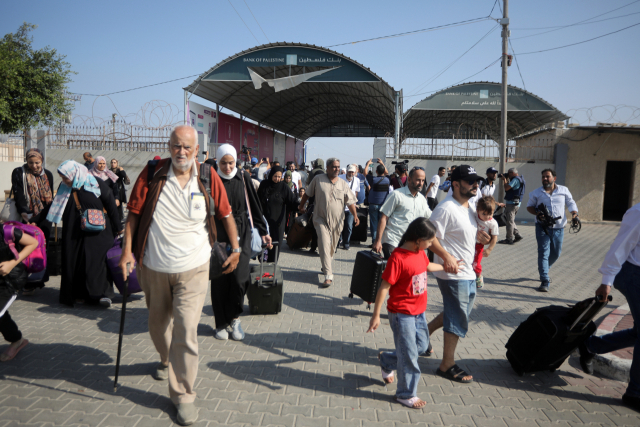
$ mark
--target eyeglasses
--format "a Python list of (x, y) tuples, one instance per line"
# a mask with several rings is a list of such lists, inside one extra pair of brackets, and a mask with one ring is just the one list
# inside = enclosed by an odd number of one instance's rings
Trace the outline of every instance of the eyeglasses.
[(414, 165), (413, 170), (420, 170), (425, 171), (425, 169), (423, 167), (415, 166)]

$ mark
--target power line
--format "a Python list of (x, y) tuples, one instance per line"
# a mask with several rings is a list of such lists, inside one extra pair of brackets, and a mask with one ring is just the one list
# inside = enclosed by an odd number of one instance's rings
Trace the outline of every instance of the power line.
[[(536, 28), (512, 28), (518, 30), (533, 30), (542, 29), (559, 28), (563, 28), (575, 25), (603, 16), (631, 5), (639, 2), (640, 0), (636, 0), (632, 2), (617, 8), (600, 14), (576, 23), (563, 26), (540, 27)], [(622, 16), (628, 16), (627, 14)], [(610, 19), (615, 19), (613, 18), (607, 18)], [(599, 20), (595, 22), (600, 22)]]
[(495, 8), (495, 7), (499, 0), (495, 0), (495, 1), (492, 8), (490, 14), (489, 12), (489, 16), (491, 16)]
[(246, 6), (249, 10), (251, 14), (261, 30), (266, 39), (271, 43), (269, 39), (261, 26), (250, 8), (247, 3), (246, 0), (243, 0)]
[(488, 20), (493, 20), (493, 18), (487, 16), (487, 17), (476, 18), (469, 20), (461, 21), (454, 23), (437, 26), (423, 29), (400, 33), (372, 38), (349, 42), (326, 46), (327, 47), (334, 47), (353, 44), (361, 43), (370, 41), (374, 41), (383, 39), (400, 37), (419, 33), (433, 31), (446, 28), (457, 26), (466, 25), (474, 23), (481, 22)]
[[(567, 25), (561, 26), (557, 26), (534, 28), (519, 28), (514, 30), (520, 31), (525, 30), (553, 29), (561, 29), (573, 26), (583, 25), (587, 25), (606, 21), (616, 19), (622, 18), (634, 15), (640, 14), (640, 12), (636, 12), (603, 19), (589, 22), (584, 22)], [(548, 32), (539, 33), (526, 36), (516, 37), (512, 39), (519, 39), (547, 33)]]
[(518, 55), (525, 55), (545, 52), (560, 49), (577, 45), (586, 43), (595, 40), (614, 34), (618, 33), (636, 26), (640, 25), (640, 22), (630, 26), (596, 37), (582, 41), (566, 45), (556, 47), (537, 51), (526, 52)]
[(500, 26), (496, 25), (490, 29), (490, 30), (468, 49), (461, 55), (452, 62), (442, 70), (436, 75), (420, 85), (415, 89), (411, 92), (421, 90), (425, 86), (434, 81), (455, 64), (459, 60), (464, 56), (476, 46), (497, 28)]
[(171, 80), (153, 84), (138, 87), (125, 90), (118, 91), (100, 95), (94, 94), (90, 94), (70, 92), (69, 93), (86, 96), (97, 96), (95, 97), (103, 96), (107, 96), (127, 92), (141, 89), (145, 88), (164, 84), (177, 81), (200, 76), (200, 74), (197, 74), (188, 76)]
[(234, 10), (241, 20), (246, 27), (252, 35), (256, 41), (258, 44), (259, 42), (258, 40), (254, 34), (250, 29), (246, 23), (236, 9), (232, 4), (230, 0), (228, 0), (228, 2)]

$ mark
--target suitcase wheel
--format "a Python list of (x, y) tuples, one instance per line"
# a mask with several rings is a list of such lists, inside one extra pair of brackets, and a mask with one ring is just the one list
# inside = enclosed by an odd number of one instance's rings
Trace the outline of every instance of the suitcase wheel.
[(352, 293), (350, 293), (348, 297), (352, 299), (354, 298), (354, 294)]
[(370, 310), (371, 308), (371, 303), (367, 303), (367, 310)]
[(556, 368), (551, 368), (553, 369), (549, 369), (549, 372), (554, 373), (556, 370)]

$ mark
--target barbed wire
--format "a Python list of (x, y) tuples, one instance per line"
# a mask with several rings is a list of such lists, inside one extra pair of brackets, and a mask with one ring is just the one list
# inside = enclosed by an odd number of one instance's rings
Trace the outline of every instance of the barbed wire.
[(584, 125), (595, 124), (599, 122), (606, 123), (640, 124), (640, 107), (622, 104), (616, 105), (607, 104), (598, 106), (578, 108), (567, 110), (565, 114), (570, 117), (569, 122)]

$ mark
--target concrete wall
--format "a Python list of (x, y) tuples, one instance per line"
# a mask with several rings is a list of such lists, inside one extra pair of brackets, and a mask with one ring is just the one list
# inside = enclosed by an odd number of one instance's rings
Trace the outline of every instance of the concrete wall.
[[(522, 202), (522, 206), (519, 210), (516, 219), (520, 221), (533, 221), (535, 217), (526, 211), (526, 205), (528, 201), (528, 194), (536, 188), (541, 186), (541, 170), (548, 168), (554, 168), (554, 164), (550, 163), (508, 163), (507, 168), (515, 167), (524, 178), (526, 182), (525, 196)], [(439, 167), (444, 167), (448, 168), (452, 165), (460, 165), (462, 161), (424, 160), (409, 160), (409, 170), (415, 166), (425, 167), (427, 184), (433, 175), (437, 174)], [(491, 161), (474, 161), (467, 163), (475, 168), (479, 175), (486, 176), (485, 172), (490, 167), (498, 168), (498, 163)], [(385, 163), (389, 172), (393, 172), (395, 167), (392, 163), (392, 159), (388, 159)], [(446, 193), (442, 191), (438, 191), (438, 198), (439, 201), (446, 197)], [(498, 189), (496, 189), (496, 198)]]
[(640, 135), (604, 132), (600, 134), (593, 134), (593, 131), (587, 130), (569, 129), (558, 142), (569, 145), (566, 170), (566, 184), (577, 203), (581, 218), (585, 220), (602, 221), (606, 167), (607, 161), (631, 161), (635, 162), (632, 186), (632, 196), (631, 207), (640, 201), (640, 176), (637, 172), (640, 161)]
[(11, 190), (11, 174), (13, 170), (17, 167), (21, 167), (25, 162), (12, 162), (2, 161), (0, 164), (0, 200), (5, 201), (5, 190)]

